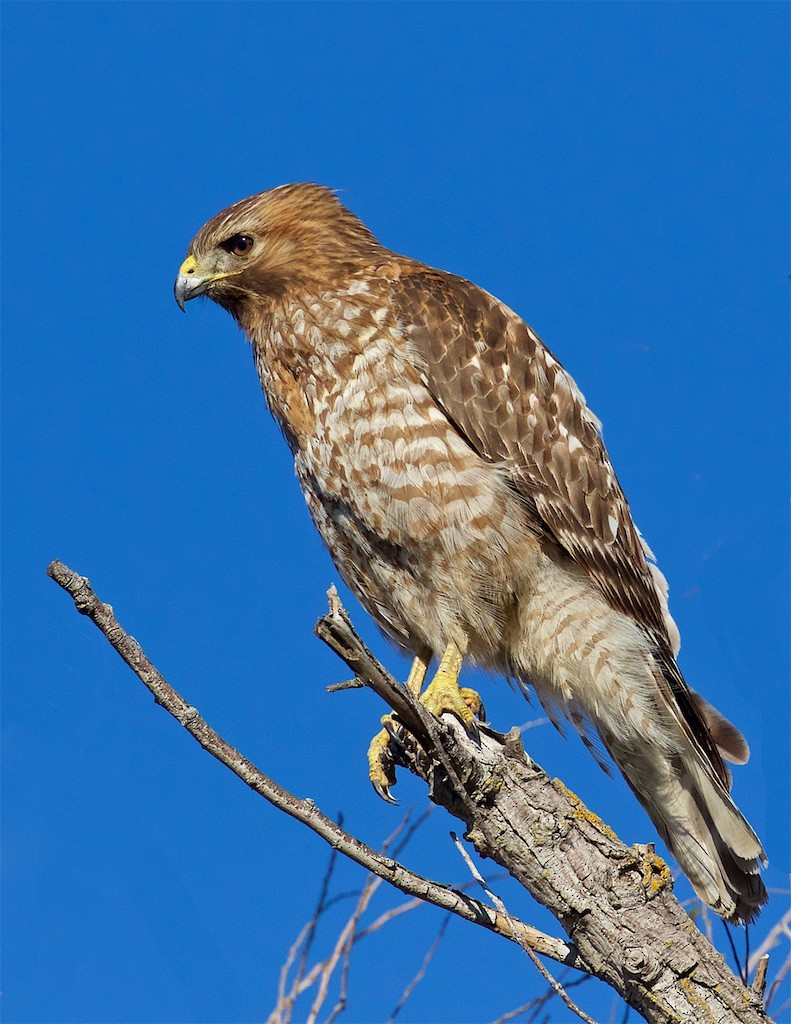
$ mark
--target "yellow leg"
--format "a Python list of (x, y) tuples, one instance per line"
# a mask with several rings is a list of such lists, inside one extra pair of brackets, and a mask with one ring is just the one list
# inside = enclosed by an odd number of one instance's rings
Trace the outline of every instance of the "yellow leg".
[[(390, 787), (396, 783), (395, 767), (390, 743), (401, 727), (392, 713), (382, 717), (381, 723), (384, 727), (372, 740), (368, 749), (369, 778), (378, 795), (386, 801), (393, 804), (397, 803), (390, 793)], [(414, 658), (405, 686), (415, 696), (419, 696), (430, 662), (430, 654), (424, 659), (419, 656)]]
[(452, 640), (447, 646), (436, 673), (431, 682), (420, 698), (422, 704), (433, 714), (438, 717), (447, 712), (452, 712), (462, 723), (470, 734), (476, 735), (475, 717), (484, 717), (484, 709), (480, 696), (472, 689), (460, 687), (458, 682), (463, 660), (463, 653)]
[(405, 684), (406, 688), (416, 697), (420, 694), (427, 672), (430, 661), (430, 656), (425, 660), (420, 657), (415, 657)]
[[(458, 685), (464, 654), (452, 640), (446, 648), (434, 677), (420, 699), (421, 703), (433, 714), (438, 717), (447, 712), (454, 714), (462, 723), (471, 735), (477, 735), (476, 717), (483, 718), (485, 714), (481, 699), (476, 691)], [(392, 744), (403, 727), (391, 713), (380, 719), (384, 728), (375, 736), (368, 749), (369, 777), (377, 793), (387, 802), (396, 803), (389, 790), (396, 780)], [(405, 685), (413, 695), (418, 696), (424, 681), (430, 659), (415, 657)]]

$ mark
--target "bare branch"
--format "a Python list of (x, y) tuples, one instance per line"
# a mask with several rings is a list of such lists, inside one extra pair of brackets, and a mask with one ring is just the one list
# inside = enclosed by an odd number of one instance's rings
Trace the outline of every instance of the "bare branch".
[(294, 942), (289, 949), (286, 959), (281, 967), (276, 1004), (274, 1010), (267, 1019), (267, 1024), (287, 1024), (291, 1019), (294, 998), (293, 987), (291, 992), (287, 992), (288, 975), (315, 920), (315, 912), (313, 917), (303, 926)]
[(450, 915), (446, 915), (431, 946), (425, 955), (420, 968), (405, 989), (388, 1019), (387, 1024), (394, 1024), (396, 1018), (406, 1004), (412, 993), (425, 976), (429, 965), (437, 951), (450, 921)]
[[(329, 957), (319, 965), (319, 987), (308, 1020), (308, 1024), (315, 1024), (318, 1014), (326, 999), (330, 981), (338, 963), (342, 961), (340, 988), (338, 999), (326, 1023), (330, 1024), (345, 1010), (352, 949), (362, 936), (359, 927), (359, 923), (373, 896), (382, 883), (382, 878), (369, 874), (366, 879), (353, 912), (341, 932)], [(409, 811), (384, 843), (381, 852), (386, 854), (393, 846), (396, 857), (407, 846), (415, 832), (429, 816), (430, 810), (426, 810), (411, 826)], [(326, 907), (326, 890), (322, 895), (322, 904)]]
[(326, 1024), (333, 1024), (336, 1019), (346, 1009), (348, 994), (348, 984), (351, 962), (351, 958), (354, 942), (347, 944), (344, 954), (343, 961), (339, 994), (335, 1005), (327, 1020)]
[(319, 987), (307, 1020), (307, 1024), (316, 1024), (319, 1012), (326, 998), (330, 980), (342, 956), (347, 964), (347, 969), (342, 973), (347, 976), (350, 950), (354, 944), (358, 921), (366, 909), (371, 899), (383, 881), (380, 877), (369, 875), (366, 881), (359, 899), (349, 920), (337, 939), (334, 949), (330, 955), (321, 966)]
[(673, 898), (671, 872), (649, 847), (625, 847), (606, 825), (557, 780), (552, 780), (525, 755), (517, 730), (505, 736), (482, 725), (477, 742), (449, 715), (437, 720), (383, 669), (355, 633), (335, 594), (331, 596), (331, 612), (319, 621), (315, 630), (344, 660), (354, 675), (378, 693), (398, 715), (420, 748), (408, 741), (400, 760), (428, 782), (430, 797), (466, 823), (466, 837), (480, 854), (502, 865), (559, 919), (574, 945), (534, 931), (469, 896), (410, 872), (391, 857), (383, 856), (344, 831), (307, 800), (300, 800), (280, 787), (222, 739), (159, 674), (134, 639), (125, 634), (109, 607), (102, 604), (84, 579), (56, 561), (48, 573), (71, 594), (79, 611), (89, 616), (164, 707), (210, 752), (268, 801), (303, 823), (354, 861), (402, 890), (563, 963), (594, 974), (609, 984), (652, 1024), (663, 1024), (706, 1016), (723, 1024), (758, 1024), (767, 1020), (759, 999), (739, 982)]
[[(791, 954), (789, 954), (775, 976), (766, 998), (766, 1007), (771, 1006), (785, 979), (791, 971)], [(791, 1000), (789, 1000), (778, 1009), (778, 1014), (780, 1013), (791, 1004)]]
[(330, 612), (317, 623), (316, 632), (347, 663), (352, 672), (385, 700), (415, 737), (417, 746), (406, 743), (398, 762), (428, 782), (430, 797), (466, 824), (466, 836), (480, 854), (501, 864), (559, 919), (580, 953), (587, 970), (606, 981), (649, 1021), (659, 1023), (699, 1017), (703, 1008), (718, 1021), (757, 1022), (767, 1020), (761, 1001), (736, 978), (672, 896), (672, 875), (650, 845), (628, 848), (558, 780), (552, 780), (525, 755), (518, 729), (505, 736), (481, 724), (477, 743), (450, 714), (435, 720), (410, 693), (383, 670), (360, 639), (334, 593), (330, 591)]
[(763, 998), (766, 986), (767, 972), (769, 959), (769, 955), (767, 953), (759, 959), (751, 987), (752, 991), (760, 998)]
[[(501, 1015), (491, 1024), (504, 1024), (527, 1012), (532, 1011), (529, 1021), (534, 1021), (541, 1009), (552, 999), (557, 996), (554, 990), (550, 985), (541, 995)], [(569, 989), (586, 983), (591, 980), (592, 975), (584, 975), (565, 981), (566, 976), (570, 969), (565, 969), (560, 976), (565, 988)], [(615, 997), (617, 1002), (622, 1002)]]
[[(149, 660), (136, 640), (124, 631), (109, 605), (102, 603), (90, 586), (89, 581), (57, 560), (48, 566), (48, 575), (72, 596), (77, 610), (91, 619), (152, 694), (157, 702), (183, 726), (203, 748), (224, 764), (252, 789), (276, 807), (306, 825), (329, 844), (366, 869), (401, 890), (515, 942), (536, 943), (536, 951), (557, 961), (584, 970), (584, 965), (574, 947), (549, 935), (536, 939), (536, 932), (519, 922), (503, 921), (481, 902), (410, 871), (396, 861), (379, 853), (345, 831), (319, 810), (312, 800), (297, 798), (266, 775), (229, 744), (203, 720), (197, 711), (170, 685)], [(376, 664), (370, 655), (373, 669)]]
[[(425, 901), (418, 898), (413, 898), (386, 911), (364, 928), (357, 933), (357, 940), (367, 937), (379, 930), (392, 920), (423, 905)], [(454, 887), (458, 892), (464, 893), (478, 883), (468, 882)], [(494, 877), (499, 878), (504, 877), (508, 874), (503, 872)]]
[(413, 898), (383, 912), (370, 924), (358, 932), (357, 936), (358, 940), (370, 936), (378, 931), (393, 920), (423, 905), (425, 902), (417, 898)]
[[(380, 914), (370, 925), (360, 928), (360, 922), (369, 902), (382, 880), (368, 873), (362, 889), (356, 893), (356, 905), (328, 957), (316, 964), (306, 973), (307, 958), (321, 919), (331, 907), (350, 894), (329, 897), (329, 888), (337, 851), (333, 851), (329, 866), (324, 875), (316, 908), (308, 923), (302, 928), (296, 942), (291, 946), (282, 970), (276, 1006), (268, 1018), (269, 1024), (287, 1024), (291, 1020), (296, 1002), (307, 988), (317, 984), (319, 988), (311, 1013), (311, 1019), (315, 1020), (326, 998), (331, 978), (340, 963), (341, 967), (338, 995), (335, 1004), (326, 1020), (326, 1024), (332, 1024), (346, 1008), (352, 953), (358, 942), (381, 929), (386, 924), (402, 914), (426, 905), (424, 901), (413, 898)], [(381, 852), (386, 853), (392, 848), (399, 855), (434, 809), (430, 806), (414, 822), (410, 823), (411, 812), (407, 812), (395, 830), (384, 842)], [(299, 970), (287, 990), (288, 975), (302, 946)], [(402, 1006), (425, 972), (426, 960), (422, 972), (410, 983), (400, 1004)]]
[(347, 690), (364, 688), (366, 684), (356, 678), (351, 679), (326, 686), (327, 693), (333, 693)]
[[(764, 1004), (767, 1010), (771, 1007), (785, 979), (791, 971), (791, 953), (787, 954), (766, 993), (768, 964), (770, 951), (776, 948), (783, 938), (791, 939), (791, 909), (788, 909), (769, 931), (759, 946), (748, 958), (748, 971), (756, 971), (751, 988), (756, 995), (764, 999)], [(789, 1002), (780, 1007), (776, 1012), (781, 1014), (791, 1003)]]
[[(570, 998), (561, 984), (551, 974), (535, 955), (531, 949), (524, 947), (525, 951), (530, 958), (541, 975), (555, 993), (573, 1013), (587, 1024), (596, 1024), (593, 1020), (578, 1006)], [(492, 892), (471, 859), (455, 833), (451, 831), (451, 837), (473, 876), (481, 886), (503, 916), (510, 916), (502, 900)]]
[(751, 971), (755, 969), (758, 962), (767, 954), (776, 947), (783, 937), (791, 939), (791, 909), (790, 907), (770, 930), (756, 950), (751, 955), (749, 962), (749, 968)]
[[(296, 978), (298, 984), (304, 976), (310, 952), (314, 942), (319, 921), (326, 908), (329, 889), (338, 854), (338, 849), (332, 849), (330, 855), (326, 871), (321, 884), (316, 908), (309, 922), (302, 947)], [(342, 827), (343, 817), (339, 814), (338, 825)]]

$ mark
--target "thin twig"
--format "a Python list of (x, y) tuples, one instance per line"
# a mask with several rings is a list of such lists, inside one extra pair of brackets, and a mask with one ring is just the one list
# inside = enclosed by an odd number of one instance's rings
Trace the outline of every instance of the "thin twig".
[[(587, 1015), (568, 995), (563, 987), (551, 974), (531, 949), (526, 946), (523, 948), (539, 972), (572, 1012), (587, 1024), (595, 1024), (594, 1020)], [(492, 901), (503, 917), (509, 917), (508, 912), (502, 900), (491, 891), (485, 880), (476, 867), (455, 832), (450, 832), (451, 836), (470, 871)]]
[[(418, 898), (413, 898), (383, 912), (379, 917), (357, 933), (358, 941), (376, 932), (394, 919), (423, 905), (424, 901)], [(469, 881), (455, 887), (460, 893), (464, 893), (478, 883), (474, 881)], [(503, 871), (492, 877), (498, 880), (509, 876)]]
[(731, 929), (727, 921), (722, 920), (722, 925), (725, 930), (739, 977), (745, 987), (748, 986), (748, 972), (747, 961), (743, 966), (736, 948)]
[(404, 990), (386, 1024), (394, 1024), (397, 1017), (406, 1004), (412, 993), (425, 976), (429, 965), (441, 943), (448, 925), (451, 919), (450, 915), (446, 915), (431, 946), (424, 957), (420, 968)]
[[(536, 1005), (540, 998), (542, 1006), (545, 1003), (547, 994), (546, 992), (544, 995), (514, 1008), (495, 1019), (491, 1024), (505, 1024), (531, 1009)], [(550, 997), (554, 997), (555, 993), (552, 989), (548, 993)]]
[(751, 987), (752, 991), (761, 999), (763, 999), (766, 987), (768, 963), (769, 963), (769, 955), (766, 954), (758, 961)]
[(312, 918), (303, 927), (289, 949), (286, 959), (281, 968), (279, 979), (277, 999), (275, 1009), (267, 1019), (267, 1024), (288, 1024), (291, 1018), (294, 999), (294, 985), (288, 995), (286, 990), (289, 974), (312, 923)]
[[(338, 849), (333, 849), (330, 854), (327, 867), (320, 888), (318, 901), (304, 941), (295, 980), (298, 984), (303, 978), (312, 946), (315, 939), (319, 921), (325, 910), (329, 888), (334, 871), (338, 853)], [(340, 828), (343, 823), (343, 817), (340, 813), (337, 820)]]
[(325, 689), (327, 693), (332, 693), (341, 692), (346, 690), (363, 688), (367, 685), (360, 679), (356, 677), (354, 678), (333, 684), (327, 685)]
[[(527, 1021), (535, 1021), (540, 1010), (552, 999), (558, 997), (553, 988), (549, 987), (542, 994), (519, 1006), (501, 1015), (491, 1024), (505, 1024), (526, 1012), (533, 1011)], [(591, 980), (591, 975), (585, 975), (574, 978), (566, 983), (565, 978), (570, 970), (564, 970), (560, 977), (565, 988), (569, 989), (585, 983)]]
[(753, 951), (749, 963), (749, 968), (751, 971), (755, 969), (758, 961), (766, 954), (776, 947), (783, 937), (791, 939), (791, 909), (790, 907), (769, 931), (757, 948)]
[(355, 942), (347, 943), (344, 954), (338, 998), (327, 1020), (326, 1024), (333, 1024), (336, 1019), (345, 1009), (347, 1005), (348, 991), (348, 985), (351, 963), (351, 958), (352, 952)]
[[(361, 916), (382, 880), (368, 873), (362, 888), (355, 893), (330, 897), (328, 891), (334, 865), (334, 855), (323, 879), (317, 904), (313, 914), (290, 949), (281, 974), (277, 1003), (268, 1020), (270, 1024), (288, 1024), (292, 1017), (295, 1003), (304, 992), (318, 982), (319, 988), (311, 1013), (311, 1019), (316, 1019), (327, 995), (330, 980), (340, 961), (341, 967), (338, 996), (325, 1024), (332, 1024), (346, 1008), (352, 952), (359, 941), (403, 913), (424, 905), (422, 900), (415, 898), (380, 915), (372, 924), (362, 930), (359, 926)], [(320, 921), (331, 906), (353, 894), (356, 899), (355, 907), (329, 957), (314, 965), (306, 975), (307, 958)], [(387, 853), (392, 847), (399, 855), (430, 814), (431, 807), (410, 824), (411, 811), (407, 812), (382, 846), (381, 853)], [(300, 969), (287, 992), (286, 987), (289, 972), (301, 945), (302, 949)]]
[[(347, 1000), (347, 992), (352, 950), (362, 936), (359, 930), (359, 922), (372, 897), (382, 883), (382, 879), (369, 874), (366, 880), (353, 912), (341, 933), (331, 954), (321, 965), (319, 989), (315, 998), (307, 1024), (314, 1024), (321, 1008), (326, 999), (329, 983), (340, 959), (342, 959), (341, 978), (338, 998), (327, 1020), (327, 1024), (331, 1024), (345, 1008)], [(412, 812), (408, 811), (401, 821), (383, 843), (381, 853), (386, 854), (395, 843), (394, 854), (398, 855), (408, 844), (415, 832), (427, 818), (428, 812), (421, 815), (419, 819), (410, 826), (409, 821)]]
[(315, 1024), (319, 1012), (325, 1001), (329, 986), (330, 980), (340, 959), (346, 955), (348, 950), (353, 946), (358, 922), (374, 894), (382, 883), (383, 879), (369, 874), (358, 902), (346, 925), (340, 934), (333, 950), (328, 958), (324, 961), (320, 974), (320, 980), (316, 996), (307, 1019), (307, 1024)]
[[(527, 948), (531, 948), (559, 962), (585, 971), (585, 966), (575, 947), (557, 938), (543, 934), (513, 918), (501, 919), (480, 901), (416, 874), (394, 860), (381, 854), (345, 831), (320, 810), (312, 800), (298, 798), (271, 779), (222, 738), (166, 680), (150, 661), (136, 640), (123, 629), (110, 606), (102, 603), (86, 579), (57, 560), (48, 566), (48, 575), (71, 595), (78, 611), (90, 618), (153, 695), (156, 702), (175, 718), (201, 746), (227, 767), (251, 788), (274, 806), (306, 825), (329, 844), (366, 869), (409, 895), (418, 897), (466, 920), (479, 925)], [(405, 712), (412, 719), (411, 705), (406, 701)], [(395, 690), (404, 690), (390, 677)], [(386, 675), (379, 666), (379, 675)]]
[(531, 719), (516, 727), (521, 734), (531, 729), (539, 727), (550, 723), (550, 719), (546, 717), (542, 717), (535, 719)]
[[(768, 958), (770, 951), (776, 948), (778, 944), (784, 937), (791, 939), (791, 909), (789, 908), (770, 930), (758, 947), (751, 955), (748, 962), (750, 971), (755, 970), (755, 975), (752, 985), (752, 990), (763, 999), (766, 1010), (769, 1010), (791, 968), (791, 953), (787, 956), (777, 973), (764, 997), (764, 989), (766, 989), (766, 972), (768, 965)], [(791, 1004), (787, 1002), (776, 1011), (777, 1016)], [(763, 977), (758, 973), (763, 970)], [(760, 966), (766, 964), (764, 968)]]
[[(765, 1001), (765, 1005), (768, 1011), (781, 987), (785, 979), (791, 970), (791, 955), (789, 955), (779, 969), (770, 987)], [(777, 1013), (778, 1015), (791, 1004), (791, 1000), (789, 1000), (778, 1009)]]

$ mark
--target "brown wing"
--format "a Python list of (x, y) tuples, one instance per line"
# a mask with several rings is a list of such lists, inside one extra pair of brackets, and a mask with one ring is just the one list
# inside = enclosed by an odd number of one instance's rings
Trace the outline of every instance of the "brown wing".
[(509, 308), (470, 282), (407, 260), (386, 274), (393, 282), (394, 311), (410, 342), (415, 363), (428, 389), (460, 434), (483, 458), (502, 465), (532, 520), (531, 526), (559, 544), (589, 575), (613, 608), (635, 620), (653, 639), (664, 697), (690, 740), (702, 753), (723, 785), (729, 789), (730, 775), (676, 662), (677, 632), (666, 608), (666, 584), (657, 569), (654, 573), (600, 435), (600, 424), (588, 408), (575, 382), (530, 328)]
[(599, 432), (599, 425), (571, 377), (527, 325), (508, 308), (480, 288), (460, 278), (424, 267), (406, 268), (394, 285), (396, 310), (412, 344), (414, 357), (428, 389), (468, 443), (487, 460), (501, 464), (542, 532), (557, 542), (591, 577), (611, 605), (672, 646), (656, 582), (646, 560), (644, 548)]

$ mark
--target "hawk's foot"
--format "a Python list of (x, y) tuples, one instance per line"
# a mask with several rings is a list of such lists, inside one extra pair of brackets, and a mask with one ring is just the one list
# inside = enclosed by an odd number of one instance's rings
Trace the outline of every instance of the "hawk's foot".
[(420, 698), (421, 704), (436, 717), (449, 712), (457, 717), (471, 736), (477, 737), (478, 733), (476, 720), (485, 718), (485, 710), (481, 697), (475, 690), (459, 686), (457, 682), (441, 678), (437, 674)]
[[(380, 721), (384, 727), (372, 740), (368, 749), (369, 778), (378, 795), (387, 802), (394, 804), (398, 803), (391, 795), (390, 788), (396, 781), (394, 752), (397, 747), (403, 747), (402, 738), (404, 734), (403, 726), (394, 714), (387, 714)], [(418, 696), (422, 686), (430, 659), (430, 653), (423, 658), (417, 656), (413, 661), (405, 686), (413, 695)]]
[(396, 782), (395, 764), (392, 747), (393, 733), (398, 727), (397, 721), (393, 715), (387, 715), (382, 718), (382, 723), (387, 726), (376, 734), (370, 744), (368, 750), (369, 779), (378, 795), (387, 802), (393, 804), (398, 803), (391, 795), (390, 789)]
[[(475, 718), (485, 718), (485, 710), (479, 694), (472, 689), (459, 686), (458, 680), (462, 665), (463, 655), (455, 643), (451, 642), (446, 649), (436, 673), (426, 690), (419, 698), (424, 707), (437, 717), (449, 712), (457, 717), (470, 735), (477, 738), (478, 732)], [(368, 750), (369, 777), (378, 795), (390, 803), (395, 803), (389, 788), (396, 783), (395, 762), (399, 747), (404, 748), (405, 729), (395, 714), (389, 714), (380, 719), (384, 727), (373, 739)], [(416, 658), (406, 684), (413, 694), (418, 695), (428, 664), (420, 658)]]
[(463, 653), (452, 640), (446, 648), (434, 677), (419, 701), (437, 718), (447, 712), (454, 714), (461, 722), (472, 736), (477, 736), (476, 717), (483, 718), (485, 714), (483, 704), (477, 692), (471, 689), (460, 687), (458, 682), (463, 660)]

